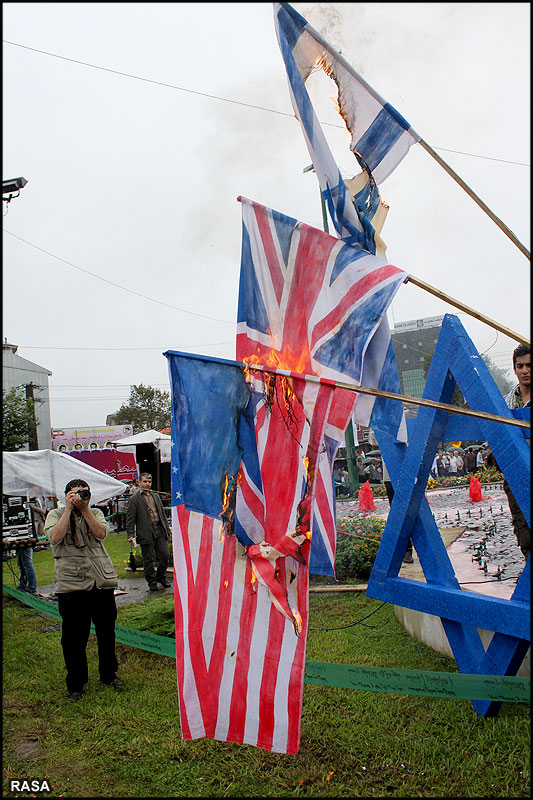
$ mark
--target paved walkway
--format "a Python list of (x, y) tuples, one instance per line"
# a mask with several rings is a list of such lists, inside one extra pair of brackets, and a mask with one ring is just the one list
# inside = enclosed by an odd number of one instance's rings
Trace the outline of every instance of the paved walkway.
[[(120, 579), (118, 589), (115, 593), (116, 605), (120, 607), (135, 603), (142, 602), (151, 598), (160, 597), (163, 595), (173, 596), (173, 587), (166, 589), (160, 586), (157, 593), (150, 591), (141, 571), (139, 577)], [(49, 599), (53, 600), (53, 589), (52, 585), (38, 586), (38, 593), (45, 599)], [(168, 580), (173, 580), (169, 574)]]
[[(459, 582), (464, 589), (507, 599), (511, 596), (524, 566), (524, 559), (516, 541), (507, 499), (501, 484), (482, 486), (482, 501), (470, 502), (468, 487), (427, 491), (426, 496), (436, 524), (440, 531)], [(369, 515), (358, 511), (358, 501), (337, 501), (337, 517), (356, 517)], [(415, 561), (412, 565), (403, 564), (399, 575), (423, 581), (424, 577), (415, 549), (413, 554)], [(375, 498), (376, 509), (370, 515), (386, 519), (390, 510), (387, 498)]]
[[(483, 500), (473, 503), (469, 500), (468, 487), (428, 491), (426, 496), (460, 584), (466, 589), (507, 599), (511, 596), (524, 565), (523, 557), (516, 543), (506, 496), (501, 485), (482, 487)], [(152, 597), (172, 594), (174, 588), (164, 589), (160, 587), (157, 593), (149, 591), (141, 569), (135, 576), (121, 579), (116, 594), (116, 602), (118, 607), (144, 601)], [(338, 518), (365, 516), (369, 514), (358, 511), (358, 500), (344, 501), (337, 499), (337, 514)], [(424, 575), (415, 549), (413, 553), (414, 564), (402, 564), (399, 576), (424, 581)], [(376, 509), (369, 513), (385, 520), (388, 516), (389, 506), (387, 498), (375, 498)], [(52, 585), (38, 587), (38, 592), (47, 598), (52, 594)], [(172, 570), (168, 569), (168, 579), (172, 582)], [(365, 589), (367, 584), (360, 584), (359, 590)], [(312, 591), (319, 591), (321, 587), (313, 586)]]

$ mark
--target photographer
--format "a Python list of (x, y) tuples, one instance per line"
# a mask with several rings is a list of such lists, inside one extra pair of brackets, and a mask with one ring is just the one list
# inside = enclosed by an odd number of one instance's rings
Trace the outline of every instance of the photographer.
[(34, 495), (29, 502), (29, 506), (32, 525), (31, 528), (32, 533), (30, 538), (17, 544), (17, 558), (20, 575), (20, 580), (17, 588), (30, 594), (37, 595), (37, 578), (33, 562), (33, 550), (38, 542), (39, 536), (43, 534), (45, 511), (44, 502), (38, 494), (38, 487), (33, 487)]
[(69, 697), (74, 700), (81, 699), (84, 685), (88, 680), (86, 649), (90, 631), (91, 622), (94, 623), (98, 647), (100, 681), (118, 688), (124, 684), (116, 675), (118, 664), (115, 653), (115, 622), (117, 614), (114, 592), (118, 582), (118, 576), (103, 543), (109, 527), (101, 510), (89, 507), (91, 494), (89, 485), (83, 480), (74, 478), (65, 488), (65, 509), (53, 509), (47, 514), (44, 532), (50, 541), (54, 559), (54, 589), (58, 598), (58, 606), (62, 621), (62, 634), (61, 641), (67, 673), (66, 680)]

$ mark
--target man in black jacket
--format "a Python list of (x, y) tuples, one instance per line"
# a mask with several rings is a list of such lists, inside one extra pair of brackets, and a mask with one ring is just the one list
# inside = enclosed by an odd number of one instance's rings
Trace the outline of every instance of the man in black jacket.
[[(126, 526), (129, 542), (133, 542), (135, 535), (141, 548), (143, 560), (144, 574), (151, 591), (158, 591), (158, 583), (168, 589), (172, 584), (166, 580), (166, 572), (169, 561), (169, 552), (168, 543), (171, 533), (161, 500), (158, 495), (151, 490), (152, 478), (149, 473), (141, 473), (139, 481), (139, 490), (129, 499), (126, 517)], [(157, 573), (154, 568), (154, 550), (157, 560)]]

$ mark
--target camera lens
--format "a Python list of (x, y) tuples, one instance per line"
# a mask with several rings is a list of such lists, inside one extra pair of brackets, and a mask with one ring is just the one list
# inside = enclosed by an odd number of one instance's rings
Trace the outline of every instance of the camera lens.
[(80, 497), (81, 499), (85, 501), (89, 499), (91, 495), (90, 491), (87, 489), (80, 489), (77, 493)]

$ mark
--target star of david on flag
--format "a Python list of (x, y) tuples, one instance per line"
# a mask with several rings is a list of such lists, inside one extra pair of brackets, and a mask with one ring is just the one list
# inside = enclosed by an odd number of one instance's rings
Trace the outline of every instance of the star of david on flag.
[[(386, 209), (379, 196), (378, 185), (386, 179), (400, 162), (413, 144), (419, 142), (421, 138), (394, 108), (381, 97), (346, 61), (341, 54), (328, 44), (308, 22), (287, 3), (274, 3), (274, 15), (277, 37), (286, 68), (292, 105), (301, 126), (315, 171), (332, 220), (339, 237), (353, 245), (358, 245), (374, 254), (384, 255), (385, 247), (379, 236), (386, 214)], [(314, 69), (321, 69), (336, 82), (338, 90), (337, 106), (352, 137), (351, 148), (364, 173), (349, 182), (350, 193), (332, 154), (307, 92), (305, 81)]]

